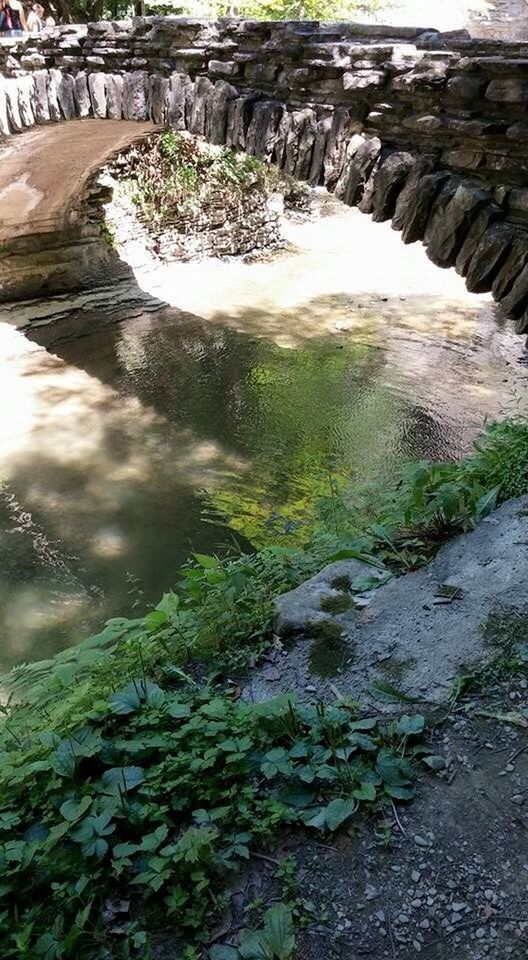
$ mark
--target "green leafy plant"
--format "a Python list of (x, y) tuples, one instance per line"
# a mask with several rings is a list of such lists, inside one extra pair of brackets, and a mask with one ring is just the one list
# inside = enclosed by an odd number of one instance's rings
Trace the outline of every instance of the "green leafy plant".
[[(20, 943), (42, 956), (73, 957), (91, 940), (104, 943), (112, 956), (117, 945), (101, 916), (101, 904), (125, 892), (138, 901), (143, 929), (150, 929), (159, 902), (188, 945), (203, 943), (222, 910), (222, 890), (230, 875), (287, 825), (326, 835), (346, 825), (363, 806), (381, 809), (388, 798), (409, 799), (414, 792), (413, 742), (423, 734), (424, 718), (407, 716), (396, 725), (376, 718), (357, 718), (357, 704), (298, 706), (288, 696), (257, 707), (238, 703), (213, 688), (202, 688), (167, 669), (160, 683), (141, 675), (93, 704), (81, 728), (50, 733), (44, 713), (39, 727), (26, 725), (27, 707), (11, 713), (17, 736), (4, 729), (0, 755), (0, 877), (3, 911), (0, 916), (5, 958), (20, 956)], [(287, 908), (277, 907), (266, 915), (263, 928), (242, 937), (240, 956), (281, 960), (290, 956), (294, 939)], [(138, 930), (130, 923), (130, 950)]]

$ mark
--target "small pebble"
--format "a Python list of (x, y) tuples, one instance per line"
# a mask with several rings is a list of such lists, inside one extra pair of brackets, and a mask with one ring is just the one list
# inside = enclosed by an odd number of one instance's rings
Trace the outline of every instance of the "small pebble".
[(524, 802), (524, 798), (522, 794), (516, 794), (511, 797), (511, 802), (517, 805), (522, 805)]
[(415, 835), (414, 835), (413, 839), (416, 845), (420, 847), (428, 847), (430, 846), (430, 842), (422, 837), (423, 836), (417, 834)]

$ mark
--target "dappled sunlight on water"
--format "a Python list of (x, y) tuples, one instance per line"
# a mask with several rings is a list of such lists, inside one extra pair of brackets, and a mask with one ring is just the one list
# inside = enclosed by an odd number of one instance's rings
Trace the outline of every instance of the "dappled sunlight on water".
[(0, 477), (4, 482), (0, 503), (0, 541), (4, 573), (0, 587), (0, 624), (3, 664), (46, 655), (98, 627), (104, 617), (142, 609), (173, 584), (179, 566), (192, 549), (208, 552), (229, 540), (231, 532), (218, 523), (221, 514), (245, 544), (299, 538), (313, 521), (313, 502), (329, 490), (330, 475), (359, 486), (389, 482), (404, 459), (456, 457), (466, 453), (483, 422), (524, 400), (526, 371), (516, 363), (524, 347), (508, 326), (501, 330), (488, 299), (469, 295), (454, 271), (436, 270), (418, 245), (406, 249), (388, 224), (376, 225), (354, 211), (329, 206), (320, 220), (288, 224), (290, 248), (271, 260), (252, 263), (208, 261), (145, 269), (137, 281), (173, 306), (112, 323), (104, 313), (89, 325), (74, 313), (52, 328), (34, 328), (29, 337), (0, 323)]

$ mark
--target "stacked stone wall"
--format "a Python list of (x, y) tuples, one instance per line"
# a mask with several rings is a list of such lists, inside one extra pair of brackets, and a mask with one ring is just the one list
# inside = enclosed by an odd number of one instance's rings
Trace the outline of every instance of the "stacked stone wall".
[(406, 243), (422, 240), (432, 261), (443, 267), (456, 266), (473, 292), (491, 291), (521, 332), (528, 328), (528, 44), (472, 39), (465, 31), (446, 34), (410, 28), (349, 24), (285, 23), (227, 20), (217, 22), (178, 18), (140, 18), (131, 23), (97, 23), (85, 27), (56, 29), (43, 36), (0, 48), (0, 130), (4, 136), (37, 124), (87, 117), (145, 120), (189, 131), (217, 144), (224, 143), (273, 162), (287, 173), (312, 184), (322, 184), (379, 221), (391, 219)]

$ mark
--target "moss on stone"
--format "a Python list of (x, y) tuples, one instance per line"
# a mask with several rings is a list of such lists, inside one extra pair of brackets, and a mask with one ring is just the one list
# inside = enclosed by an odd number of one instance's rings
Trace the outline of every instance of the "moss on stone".
[(345, 612), (351, 607), (351, 598), (345, 593), (341, 592), (336, 596), (323, 597), (320, 603), (320, 609), (325, 612), (333, 614), (340, 614)]

